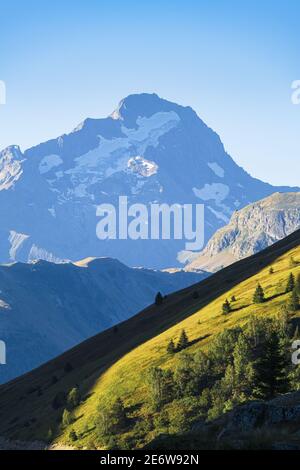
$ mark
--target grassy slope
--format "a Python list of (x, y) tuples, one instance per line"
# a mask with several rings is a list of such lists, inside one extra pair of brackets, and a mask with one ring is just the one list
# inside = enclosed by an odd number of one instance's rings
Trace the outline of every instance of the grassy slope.
[[(200, 299), (194, 300), (192, 296), (195, 287), (189, 288), (168, 297), (163, 306), (159, 307), (152, 306), (133, 318), (121, 324), (117, 333), (110, 330), (104, 332), (38, 369), (0, 388), (0, 435), (25, 439), (44, 438), (49, 427), (53, 428), (58, 424), (62, 410), (54, 411), (51, 405), (54, 396), (59, 390), (67, 391), (76, 384), (80, 384), (81, 389), (86, 395), (85, 401), (76, 411), (77, 420), (72, 426), (77, 432), (84, 435), (77, 445), (86, 446), (93, 437), (93, 419), (100, 399), (109, 401), (120, 396), (125, 402), (126, 406), (143, 405), (131, 414), (142, 416), (146, 400), (144, 382), (144, 373), (149, 366), (175, 367), (178, 355), (171, 359), (166, 353), (166, 345), (171, 338), (176, 339), (182, 328), (186, 329), (189, 339), (196, 342), (188, 349), (205, 348), (213, 336), (224, 329), (246, 321), (248, 316), (255, 313), (259, 315), (276, 313), (285, 299), (285, 295), (275, 296), (284, 290), (286, 280), (290, 271), (289, 260), (291, 255), (300, 261), (300, 232), (298, 232), (259, 254), (235, 264), (197, 285)], [(259, 280), (266, 291), (267, 297), (274, 297), (262, 306), (255, 306), (251, 304), (253, 292)], [(221, 314), (221, 306), (225, 298), (234, 294), (238, 300), (234, 306), (236, 310), (226, 317)], [(63, 434), (57, 436), (57, 440), (67, 442), (70, 429), (66, 429)], [(72, 372), (66, 373), (62, 370), (66, 362), (71, 362), (74, 368)], [(51, 386), (51, 379), (54, 374), (60, 379), (57, 384)], [(274, 266), (275, 271), (274, 275), (269, 275), (269, 264)], [(292, 269), (295, 273), (300, 271), (298, 267)], [(36, 387), (40, 387), (42, 394), (37, 392)]]
[[(166, 349), (170, 339), (177, 340), (183, 327), (188, 334), (189, 340), (193, 343), (189, 348), (189, 353), (201, 348), (205, 349), (212, 337), (226, 328), (230, 328), (247, 322), (250, 315), (274, 315), (279, 312), (282, 305), (287, 299), (287, 295), (281, 295), (285, 288), (288, 275), (292, 271), (296, 276), (300, 271), (300, 267), (290, 269), (289, 258), (292, 254), (296, 260), (300, 261), (300, 248), (291, 250), (288, 254), (281, 257), (273, 263), (275, 273), (270, 276), (268, 267), (263, 269), (260, 273), (243, 282), (215, 300), (210, 304), (171, 328), (130, 352), (105, 372), (93, 388), (94, 395), (82, 405), (77, 412), (77, 416), (83, 416), (72, 426), (80, 435), (84, 428), (91, 420), (91, 416), (95, 416), (99, 399), (110, 401), (114, 398), (121, 397), (127, 407), (142, 406), (132, 416), (139, 417), (143, 416), (143, 408), (147, 409), (147, 396), (144, 381), (145, 374), (148, 368), (154, 365), (162, 367), (175, 368), (179, 358), (179, 353), (171, 357), (167, 354)], [(269, 300), (264, 305), (253, 305), (252, 298), (257, 282), (261, 283)], [(222, 305), (226, 297), (230, 298), (234, 294), (237, 300), (233, 305), (234, 311), (226, 317), (222, 314)], [(66, 439), (70, 430), (66, 429), (64, 439)], [(85, 445), (85, 438), (79, 444)], [(90, 440), (90, 432), (85, 437)], [(154, 438), (150, 434), (148, 438)]]

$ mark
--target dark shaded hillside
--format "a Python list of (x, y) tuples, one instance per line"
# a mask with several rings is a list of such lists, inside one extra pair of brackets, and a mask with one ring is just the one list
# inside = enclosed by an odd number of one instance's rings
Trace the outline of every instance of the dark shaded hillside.
[(165, 272), (129, 268), (116, 260), (107, 258), (85, 260), (77, 265), (69, 263), (65, 264), (57, 264), (41, 261), (31, 264), (18, 263), (8, 266), (0, 266), (0, 339), (5, 341), (7, 346), (7, 365), (0, 368), (0, 382), (4, 382), (28, 371), (49, 360), (99, 332), (130, 317), (153, 302), (154, 297), (159, 290), (166, 294), (191, 284), (203, 278), (202, 274), (178, 272), (172, 274)]
[[(105, 370), (128, 352), (176, 324), (244, 280), (254, 275), (270, 264), (279, 257), (300, 244), (300, 230), (262, 252), (244, 260), (240, 261), (194, 286), (169, 295), (161, 306), (152, 305), (130, 319), (88, 340), (76, 347), (39, 368), (7, 384), (0, 387), (0, 435), (7, 437), (32, 439), (38, 437), (42, 439), (50, 425), (57, 425), (61, 417), (61, 410), (53, 409), (53, 400), (58, 392), (66, 392), (76, 384), (80, 384), (83, 393), (88, 394), (92, 386)], [(193, 293), (196, 289), (199, 295), (199, 299), (194, 299)]]

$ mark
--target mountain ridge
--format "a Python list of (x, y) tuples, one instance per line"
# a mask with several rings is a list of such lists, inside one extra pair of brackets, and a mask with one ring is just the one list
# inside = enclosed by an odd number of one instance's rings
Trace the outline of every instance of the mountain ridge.
[(186, 266), (185, 270), (202, 269), (209, 271), (215, 271), (236, 261), (251, 255), (267, 247), (290, 234), (300, 228), (300, 192), (296, 193), (276, 193), (264, 199), (251, 204), (233, 214), (229, 224), (217, 231), (208, 243), (204, 250), (198, 254), (194, 253), (190, 263)]
[(7, 350), (7, 364), (1, 367), (0, 382), (4, 382), (30, 370), (100, 331), (108, 328), (131, 316), (152, 302), (158, 291), (166, 294), (193, 283), (204, 276), (204, 274), (189, 275), (183, 272), (177, 272), (173, 274), (137, 268), (129, 268), (117, 260), (108, 258), (97, 259), (76, 263), (54, 264), (44, 260), (40, 260), (29, 264), (17, 262), (6, 266), (0, 266), (0, 339), (5, 341)]

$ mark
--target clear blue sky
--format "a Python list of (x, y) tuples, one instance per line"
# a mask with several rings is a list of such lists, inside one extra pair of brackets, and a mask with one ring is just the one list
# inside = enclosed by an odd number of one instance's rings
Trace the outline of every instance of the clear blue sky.
[(194, 0), (127, 1), (123, 0), (0, 0), (0, 79), (5, 81), (7, 86), (7, 105), (0, 107), (0, 148), (17, 143), (23, 149), (69, 131), (87, 117), (102, 117), (111, 113), (121, 99), (131, 93), (142, 92), (155, 92), (167, 99), (186, 105), (191, 105), (205, 122), (220, 134), (226, 148), (236, 161), (255, 176), (276, 184), (300, 184), (299, 175), (300, 141), (299, 137), (300, 107), (291, 104), (291, 82), (300, 78), (300, 2), (296, 0)]

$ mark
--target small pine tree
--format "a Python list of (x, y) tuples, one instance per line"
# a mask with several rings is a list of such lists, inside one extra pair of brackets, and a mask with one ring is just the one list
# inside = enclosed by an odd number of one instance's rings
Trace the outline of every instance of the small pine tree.
[(254, 395), (259, 398), (268, 399), (274, 398), (275, 394), (284, 393), (288, 391), (288, 378), (286, 372), (287, 363), (285, 356), (285, 351), (281, 348), (280, 340), (276, 332), (272, 332), (265, 342), (263, 346), (259, 357), (255, 364)]
[(236, 302), (236, 298), (234, 294), (231, 298), (231, 302)]
[(69, 434), (69, 436), (70, 440), (74, 442), (78, 440), (77, 434), (76, 433), (74, 429), (72, 429)]
[(261, 285), (259, 284), (258, 284), (255, 291), (253, 298), (253, 302), (256, 304), (259, 304), (264, 302), (265, 300), (265, 296), (264, 291)]
[(226, 299), (222, 306), (222, 311), (224, 315), (225, 315), (231, 312), (231, 307), (229, 302), (228, 299)]
[(171, 339), (169, 343), (168, 344), (167, 349), (167, 353), (170, 354), (174, 354), (176, 351), (175, 345), (173, 340)]
[(158, 306), (162, 304), (163, 302), (163, 297), (161, 293), (159, 292), (158, 292), (155, 298), (155, 304)]
[(297, 276), (296, 281), (296, 289), (299, 296), (300, 294), (300, 272)]
[(189, 342), (188, 337), (184, 329), (183, 329), (180, 336), (177, 346), (177, 350), (180, 351), (188, 347)]
[(270, 267), (269, 272), (270, 275), (274, 274), (274, 268), (272, 267)]
[(295, 287), (295, 277), (292, 272), (289, 276), (286, 288), (286, 293), (289, 293), (293, 291)]
[(298, 296), (296, 288), (294, 288), (291, 294), (290, 298), (288, 302), (288, 307), (290, 311), (295, 312), (299, 309), (299, 296)]

